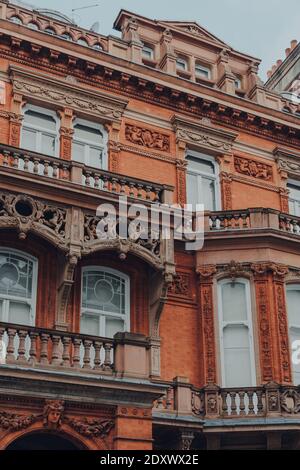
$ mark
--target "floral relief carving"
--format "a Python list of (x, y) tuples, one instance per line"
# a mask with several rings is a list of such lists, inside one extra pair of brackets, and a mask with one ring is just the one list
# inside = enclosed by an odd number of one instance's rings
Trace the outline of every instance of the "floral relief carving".
[(190, 274), (186, 273), (177, 273), (177, 275), (173, 278), (173, 282), (170, 284), (169, 289), (169, 294), (172, 295), (186, 297), (190, 298), (191, 296), (190, 285), (191, 287), (191, 278)]
[(67, 424), (80, 434), (89, 438), (94, 437), (100, 437), (102, 438), (108, 435), (114, 426), (114, 422), (112, 420), (108, 420), (89, 418), (78, 419), (70, 418), (65, 417), (64, 422)]
[(225, 152), (231, 151), (232, 147), (232, 144), (217, 139), (207, 134), (190, 131), (186, 129), (177, 129), (177, 139), (182, 139), (197, 143), (206, 145), (206, 146), (221, 150)]
[(298, 391), (294, 389), (288, 389), (283, 392), (282, 393), (280, 398), (281, 408), (286, 412), (290, 414), (297, 414), (300, 410), (300, 395)]
[(21, 415), (4, 411), (0, 411), (0, 428), (12, 432), (17, 431), (28, 428), (30, 426), (40, 419), (40, 415)]
[(140, 145), (145, 147), (168, 152), (170, 151), (170, 137), (159, 132), (153, 131), (149, 129), (143, 128), (133, 125), (126, 124), (125, 131), (125, 136), (128, 141), (137, 145)]
[(256, 178), (266, 180), (264, 181), (269, 181), (273, 179), (273, 173), (272, 166), (253, 160), (248, 159), (239, 157), (235, 157), (234, 162), (235, 170), (239, 173)]

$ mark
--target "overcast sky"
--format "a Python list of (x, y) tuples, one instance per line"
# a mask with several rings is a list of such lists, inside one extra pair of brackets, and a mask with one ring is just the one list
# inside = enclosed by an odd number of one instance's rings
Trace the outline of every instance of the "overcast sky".
[(285, 51), (292, 39), (300, 40), (300, 0), (208, 0), (119, 0), (30, 0), (27, 2), (42, 8), (50, 8), (58, 10), (71, 17), (71, 9), (91, 5), (99, 4), (99, 7), (77, 11), (73, 14), (77, 24), (89, 28), (95, 21), (99, 20), (101, 33), (106, 35), (110, 33), (117, 34), (112, 28), (113, 22), (121, 8), (138, 13), (153, 19), (184, 20), (194, 20), (234, 48), (243, 52), (248, 53), (263, 60), (260, 70), (261, 78), (266, 79), (266, 72), (277, 60), (285, 58)]

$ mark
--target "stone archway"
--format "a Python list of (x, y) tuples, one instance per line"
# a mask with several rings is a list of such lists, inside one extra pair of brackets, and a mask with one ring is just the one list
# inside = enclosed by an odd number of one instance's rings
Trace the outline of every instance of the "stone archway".
[(61, 433), (56, 433), (47, 431), (49, 432), (35, 432), (23, 435), (17, 438), (9, 444), (5, 450), (50, 450), (84, 450), (84, 446), (75, 442), (65, 435)]

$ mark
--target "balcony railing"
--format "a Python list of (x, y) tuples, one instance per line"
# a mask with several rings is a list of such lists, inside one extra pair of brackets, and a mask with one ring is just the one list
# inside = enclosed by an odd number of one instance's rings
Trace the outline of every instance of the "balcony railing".
[(132, 198), (141, 199), (154, 203), (159, 202), (166, 202), (166, 198), (165, 191), (172, 191), (172, 187), (167, 185), (155, 184), (151, 182), (114, 173), (100, 169), (96, 169), (74, 161), (68, 161), (21, 149), (1, 144), (0, 145), (0, 166), (13, 169), (27, 173), (57, 180), (62, 180), (81, 185), (85, 188), (94, 188), (95, 190), (108, 191), (120, 195), (125, 195)]
[(242, 231), (264, 229), (278, 230), (286, 233), (300, 235), (300, 217), (282, 213), (278, 210), (266, 208), (251, 208), (243, 210), (222, 211), (206, 213), (205, 218), (205, 231), (211, 233), (219, 233), (231, 231)]
[[(148, 340), (142, 335), (123, 333), (116, 334), (113, 339), (81, 334), (28, 326), (11, 324), (0, 322), (0, 374), (2, 366), (18, 366), (18, 368), (33, 368), (41, 371), (45, 369), (53, 371), (83, 373), (90, 373), (100, 375), (112, 375), (129, 376), (145, 378), (149, 375), (149, 359), (148, 355), (149, 345)], [(130, 354), (130, 373), (126, 369), (126, 354)]]
[(294, 417), (299, 419), (300, 415), (300, 386), (282, 385), (273, 382), (262, 386), (255, 387), (221, 388), (215, 385), (211, 385), (200, 389), (196, 389), (190, 386), (187, 380), (183, 381), (182, 378), (178, 378), (172, 383), (165, 384), (166, 391), (164, 396), (155, 402), (154, 407), (154, 413), (159, 414), (160, 418), (165, 414), (170, 418), (170, 416), (179, 414), (196, 416), (203, 420), (236, 419), (267, 417)]

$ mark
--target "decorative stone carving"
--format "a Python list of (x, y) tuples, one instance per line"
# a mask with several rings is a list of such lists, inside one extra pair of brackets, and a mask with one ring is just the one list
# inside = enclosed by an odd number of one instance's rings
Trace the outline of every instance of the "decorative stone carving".
[(35, 415), (20, 415), (13, 413), (2, 411), (0, 413), (0, 428), (4, 429), (5, 430), (13, 432), (28, 428), (30, 426), (34, 423), (39, 419), (39, 416)]
[(137, 145), (140, 145), (149, 148), (169, 152), (170, 150), (170, 140), (169, 136), (162, 134), (162, 133), (145, 128), (138, 127), (134, 125), (126, 124), (125, 131), (125, 136), (128, 141)]
[(200, 284), (200, 307), (202, 319), (203, 338), (204, 344), (204, 357), (205, 379), (206, 383), (210, 384), (212, 383), (216, 383), (216, 362), (215, 339), (214, 317), (213, 306), (213, 288), (212, 283), (208, 278), (208, 282), (204, 284)]
[(290, 383), (292, 380), (290, 358), (290, 351), (288, 341), (288, 331), (287, 316), (285, 294), (285, 286), (283, 280), (279, 281), (275, 279), (274, 284), (275, 307), (276, 309), (277, 323), (278, 321), (277, 331), (279, 343), (279, 351), (280, 365), (281, 381), (283, 382)]
[(66, 247), (67, 243), (66, 236), (66, 209), (56, 207), (34, 199), (28, 196), (22, 195), (16, 195), (2, 192), (0, 195), (0, 227), (7, 228), (15, 228), (18, 230), (20, 239), (24, 239), (29, 231), (36, 231), (58, 245), (62, 248)]
[(171, 295), (186, 297), (191, 297), (190, 289), (191, 283), (191, 278), (190, 274), (186, 273), (177, 273), (174, 278), (172, 283), (170, 284), (168, 292), (170, 296)]
[(256, 291), (259, 332), (260, 354), (261, 361), (262, 381), (269, 382), (273, 380), (272, 347), (271, 329), (270, 322), (269, 314), (270, 308), (268, 294), (268, 281), (255, 281)]
[(235, 170), (239, 173), (249, 176), (267, 181), (271, 181), (273, 178), (273, 173), (272, 166), (253, 160), (248, 159), (239, 157), (234, 157), (234, 162)]
[(45, 404), (43, 415), (43, 422), (45, 427), (52, 429), (57, 429), (61, 426), (63, 413), (64, 413), (64, 401), (60, 400), (47, 400)]
[(178, 199), (178, 203), (183, 207), (186, 201), (186, 171), (188, 164), (187, 160), (177, 159), (176, 161), (177, 183)]
[(237, 261), (232, 260), (230, 263), (219, 268), (221, 272), (226, 272), (231, 279), (233, 280), (240, 276), (243, 276), (247, 267), (241, 263), (235, 262)]
[(294, 389), (289, 389), (284, 391), (283, 391), (280, 398), (281, 408), (286, 412), (290, 414), (297, 414), (300, 410), (300, 395), (298, 391)]
[(205, 406), (204, 402), (204, 398), (203, 393), (199, 392), (192, 391), (192, 397), (191, 401), (192, 407), (192, 411), (196, 416), (200, 416), (204, 414)]
[(205, 265), (197, 268), (197, 272), (199, 275), (201, 281), (201, 279), (208, 280), (213, 277), (213, 275), (217, 273), (217, 269), (215, 265)]
[(232, 210), (232, 175), (226, 172), (221, 172), (220, 175), (221, 190), (222, 194), (222, 198), (223, 210)]
[(231, 151), (233, 142), (237, 137), (236, 133), (226, 131), (201, 123), (196, 123), (188, 119), (184, 119), (175, 115), (174, 115), (171, 122), (176, 133), (177, 141), (182, 140), (193, 145), (197, 144), (200, 148), (203, 147), (212, 150), (216, 153), (227, 153)]
[(195, 437), (194, 433), (193, 431), (185, 430), (181, 432), (180, 445), (180, 450), (187, 451), (188, 451), (191, 449), (192, 443)]
[(124, 110), (127, 105), (127, 101), (108, 96), (97, 92), (88, 92), (87, 90), (66, 82), (60, 82), (59, 80), (50, 78), (43, 75), (29, 73), (17, 66), (11, 66), (11, 73), (13, 85), (13, 91), (27, 97), (36, 98), (43, 101), (70, 108), (109, 120), (118, 120), (122, 117)]
[(80, 434), (89, 438), (93, 437), (97, 437), (102, 438), (108, 435), (114, 426), (114, 422), (110, 420), (92, 419), (87, 418), (81, 419), (65, 418), (64, 421), (67, 424)]

